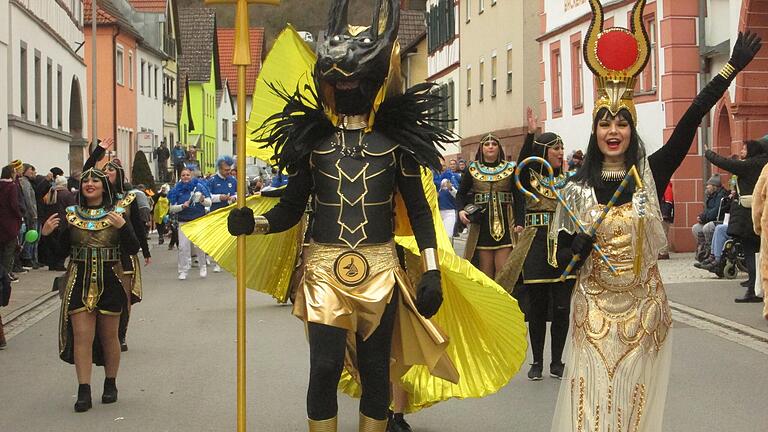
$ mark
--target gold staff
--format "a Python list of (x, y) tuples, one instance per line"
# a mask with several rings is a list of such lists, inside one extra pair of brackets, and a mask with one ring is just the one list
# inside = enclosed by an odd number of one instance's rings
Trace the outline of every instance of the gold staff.
[[(236, 4), (235, 27), (235, 39), (233, 65), (237, 66), (238, 82), (237, 93), (238, 97), (237, 104), (238, 120), (237, 125), (237, 208), (243, 208), (246, 204), (246, 163), (246, 91), (245, 87), (246, 75), (246, 68), (251, 64), (248, 4), (260, 4), (279, 5), (281, 0), (205, 0), (205, 5), (224, 4)], [(245, 269), (246, 235), (240, 235), (237, 240), (237, 272), (236, 276), (237, 284), (237, 432), (246, 432), (246, 300)]]

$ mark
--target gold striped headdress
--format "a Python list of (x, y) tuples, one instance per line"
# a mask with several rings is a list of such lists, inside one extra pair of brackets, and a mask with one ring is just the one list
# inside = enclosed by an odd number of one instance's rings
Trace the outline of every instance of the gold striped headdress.
[(643, 13), (647, 0), (638, 0), (632, 10), (630, 29), (615, 27), (604, 29), (604, 13), (600, 0), (589, 0), (593, 13), (593, 17), (584, 46), (584, 61), (597, 78), (597, 97), (593, 113), (593, 119), (601, 109), (607, 108), (614, 117), (622, 109), (628, 110), (636, 125), (637, 115), (634, 100), (634, 90), (637, 76), (642, 72), (650, 58), (650, 42), (643, 20)]

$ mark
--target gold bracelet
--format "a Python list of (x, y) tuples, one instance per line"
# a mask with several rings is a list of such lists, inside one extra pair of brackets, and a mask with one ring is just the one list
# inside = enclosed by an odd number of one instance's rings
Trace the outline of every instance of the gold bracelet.
[(439, 270), (439, 262), (438, 257), (437, 250), (433, 248), (428, 248), (421, 251), (421, 255), (423, 267), (423, 271), (425, 272), (433, 270)]
[(255, 226), (253, 234), (262, 234), (260, 235), (268, 234), (270, 229), (269, 222), (264, 216), (255, 216), (254, 220), (255, 222)]
[(719, 74), (722, 77), (727, 80), (729, 80), (736, 72), (736, 68), (732, 65), (730, 63), (726, 63), (726, 64), (722, 69)]

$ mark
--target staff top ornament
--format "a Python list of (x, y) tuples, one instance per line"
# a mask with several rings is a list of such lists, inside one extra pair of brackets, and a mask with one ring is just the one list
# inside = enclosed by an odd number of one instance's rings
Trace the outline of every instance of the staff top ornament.
[(587, 65), (597, 78), (597, 97), (593, 113), (593, 119), (601, 109), (607, 108), (614, 117), (622, 109), (626, 109), (631, 115), (633, 120), (637, 123), (637, 114), (634, 101), (634, 90), (637, 77), (648, 63), (650, 56), (650, 41), (642, 17), (647, 0), (638, 0), (635, 4), (631, 16), (630, 29), (615, 27), (604, 29), (604, 13), (600, 0), (589, 0), (593, 13), (593, 17), (584, 46), (584, 57)]

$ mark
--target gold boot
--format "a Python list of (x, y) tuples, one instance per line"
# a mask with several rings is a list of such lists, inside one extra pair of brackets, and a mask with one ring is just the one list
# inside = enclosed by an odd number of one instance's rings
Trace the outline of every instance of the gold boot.
[(359, 432), (386, 432), (387, 424), (388, 423), (387, 419), (381, 420), (376, 420), (368, 417), (361, 413), (359, 415)]
[(337, 417), (333, 418), (319, 421), (308, 419), (309, 428), (309, 432), (337, 432)]

